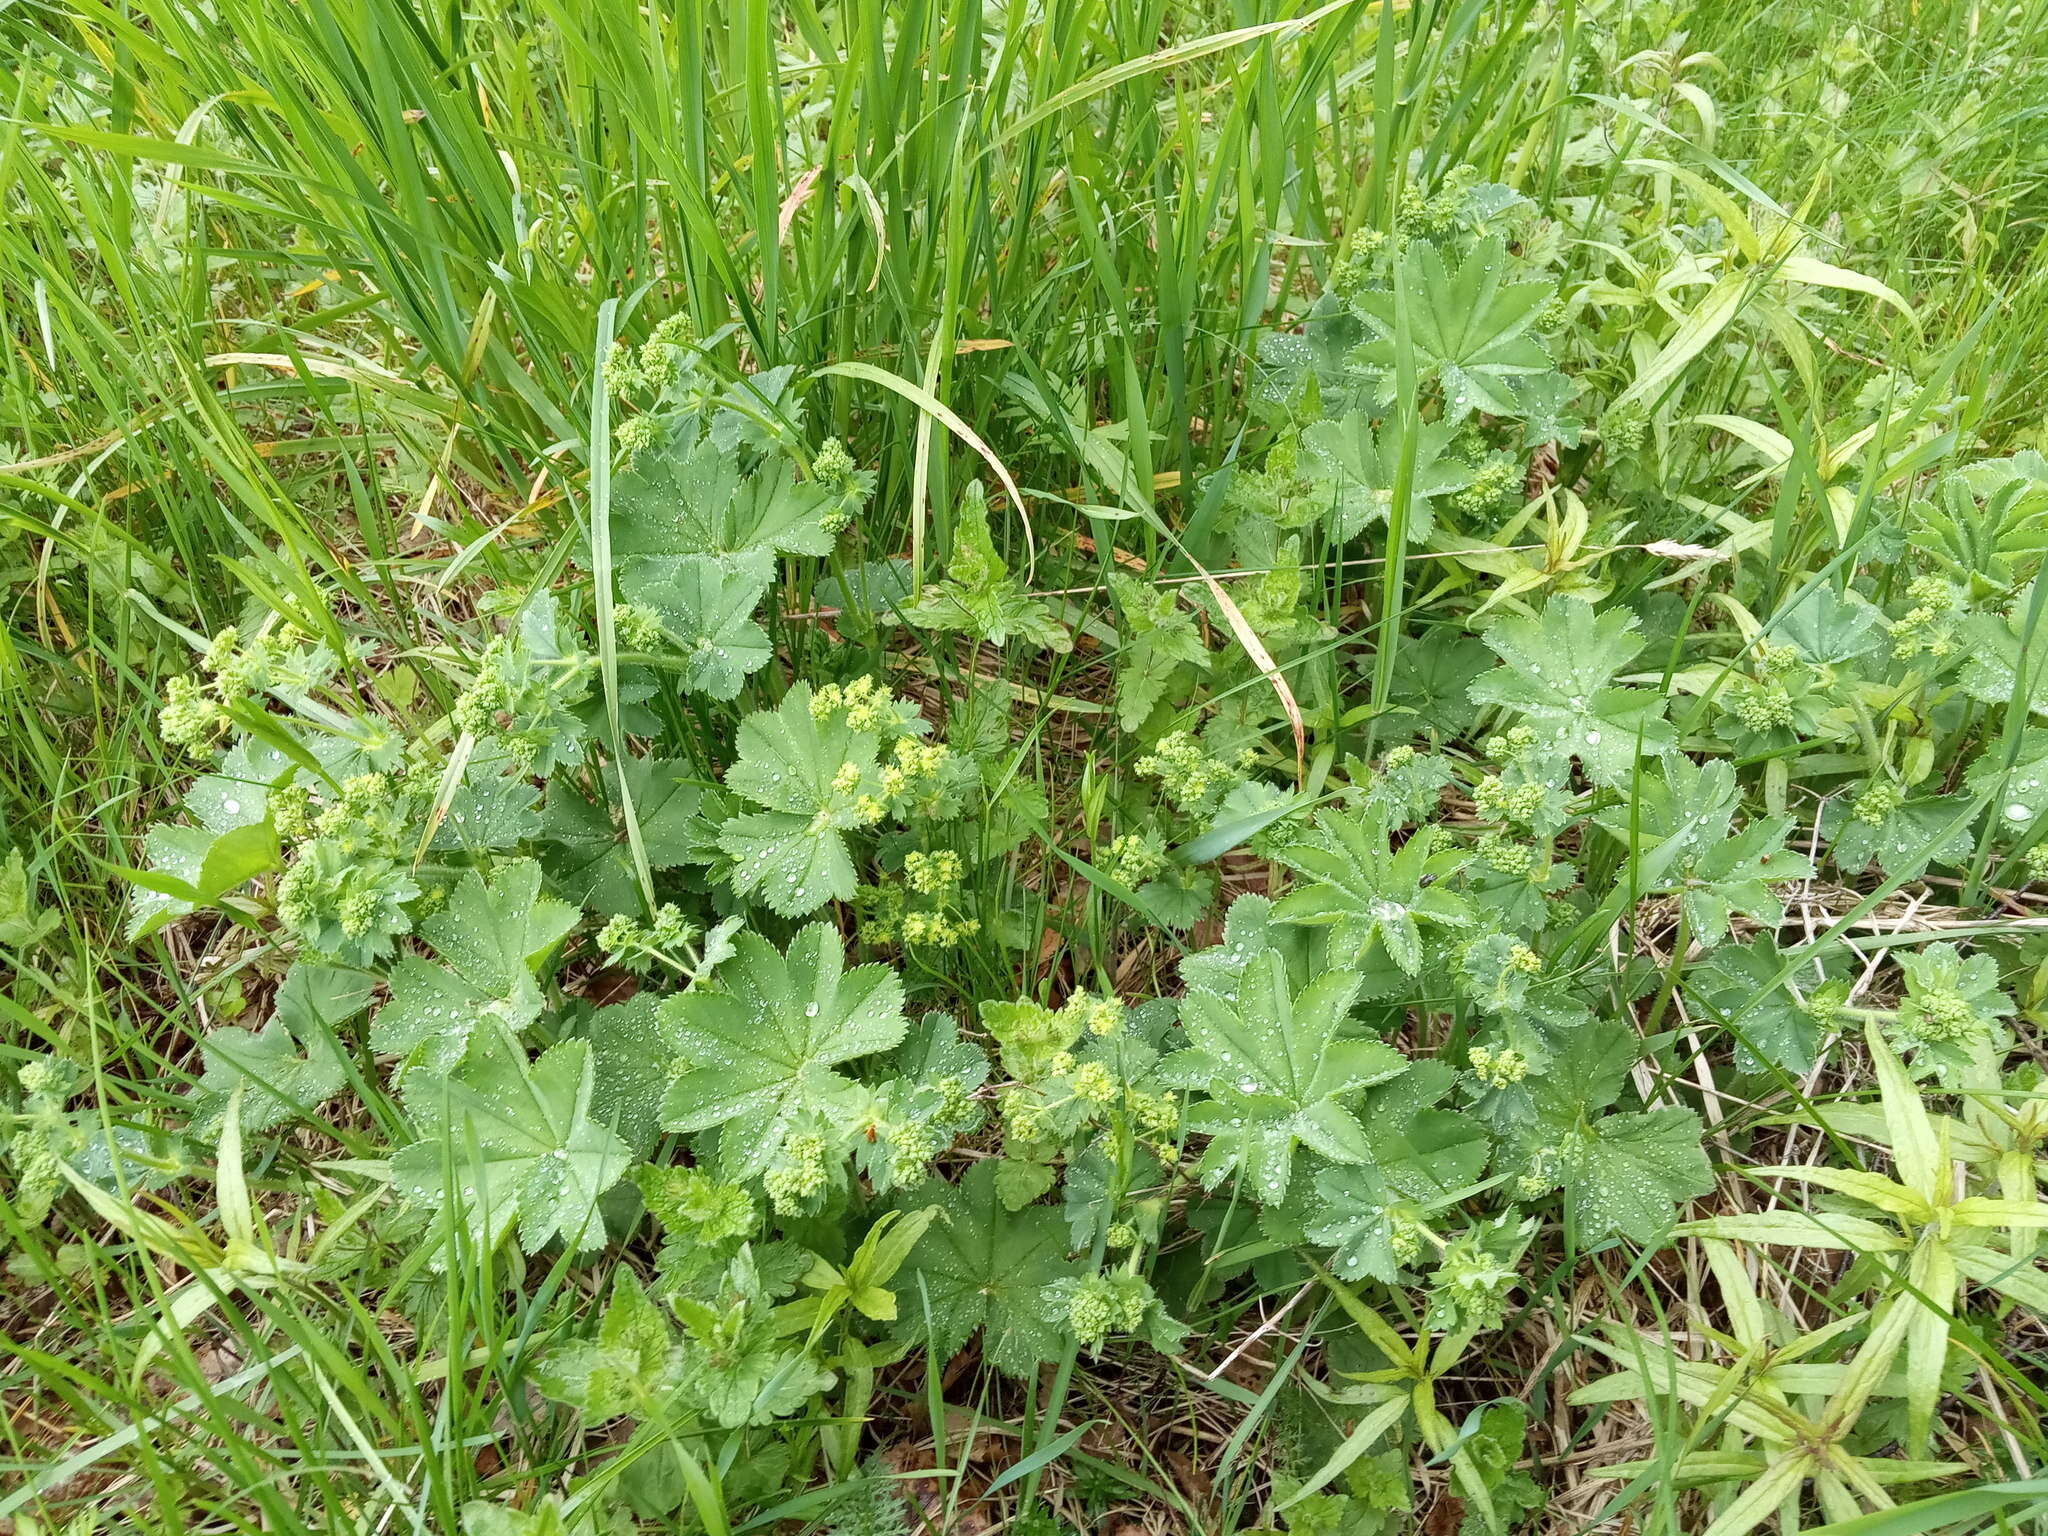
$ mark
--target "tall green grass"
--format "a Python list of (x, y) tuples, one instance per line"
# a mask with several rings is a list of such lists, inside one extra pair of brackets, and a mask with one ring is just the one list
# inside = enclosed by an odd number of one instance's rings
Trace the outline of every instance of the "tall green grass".
[[(156, 735), (154, 699), (204, 636), (259, 602), (315, 632), (369, 636), (425, 690), (445, 687), (435, 659), (477, 644), (476, 586), (534, 581), (592, 514), (591, 396), (606, 306), (626, 339), (680, 313), (725, 374), (866, 363), (907, 388), (837, 372), (808, 392), (812, 429), (846, 436), (881, 476), (862, 547), (937, 571), (950, 545), (950, 509), (979, 462), (916, 397), (972, 423), (1028, 493), (1000, 532), (1021, 564), (1028, 532), (1046, 582), (1085, 588), (1109, 568), (1109, 539), (1069, 502), (1155, 513), (1186, 541), (1132, 540), (1157, 575), (1217, 561), (1194, 488), (1262, 443), (1245, 401), (1258, 336), (1296, 320), (1356, 233), (1389, 227), (1405, 187), (1463, 163), (1572, 209), (1571, 238), (1596, 238), (1625, 159), (1711, 157), (1771, 192), (1921, 311), (1926, 356), (1951, 356), (1956, 428), (2001, 447), (2041, 443), (2048, 400), (2048, 117), (2038, 102), (2048, 5), (1778, 1), (1711, 6), (1493, 0), (1182, 3), (1178, 0), (683, 0), (651, 5), (383, 0), (28, 0), (1, 14), (0, 489), (10, 605), (0, 655), (0, 815), (62, 925), (1, 1003), (0, 1068), (57, 1040), (95, 1065), (110, 1117), (139, 1119), (190, 1079), (192, 1036), (235, 997), (234, 967), (204, 976), (165, 940), (128, 954), (110, 872), (139, 862), (139, 830), (184, 767)], [(212, 1329), (148, 1344), (172, 1283), (139, 1239), (29, 1228), (5, 1205), (5, 1343), (7, 1515), (67, 1515), (119, 1493), (129, 1529), (454, 1531), (464, 1499), (501, 1493), (575, 1454), (564, 1422), (532, 1406), (522, 1373), (540, 1332), (583, 1304), (582, 1277), (463, 1254), (440, 1276), (329, 1210), (322, 1267), (303, 1283), (215, 1296)], [(1848, 330), (1785, 398), (1780, 429), (1812, 442), (1871, 372)], [(1869, 54), (1875, 79), (1819, 115), (1781, 109), (1845, 49)], [(334, 1147), (290, 1144), (250, 1171), (257, 1198), (314, 1187)], [(1375, 681), (1385, 690), (1414, 583), (1397, 561), (1378, 582)], [(1584, 144), (1588, 101), (1632, 95), (1647, 77), (1651, 101), (1611, 144)], [(414, 1337), (361, 1299), (389, 1287), (432, 1296), (436, 1335)], [(1042, 736), (1091, 722), (1047, 705), (1016, 755), (1019, 774), (1043, 773)], [(1704, 411), (1756, 364), (1734, 349), (1695, 386)], [(214, 1219), (203, 1180), (173, 1193), (198, 1223)], [(1010, 894), (1042, 932), (1047, 891), (1021, 883)], [(1788, 540), (1806, 536), (1814, 507), (1787, 492)], [(992, 993), (1015, 980), (1007, 959), (974, 956)], [(365, 1084), (364, 1147), (392, 1110)], [(1678, 1506), (1659, 1488), (1640, 1515), (1671, 1530)], [(1061, 816), (1085, 813), (1088, 788), (1054, 783)], [(799, 620), (777, 635), (798, 655), (819, 637)], [(1065, 672), (1027, 679), (1057, 698)]]

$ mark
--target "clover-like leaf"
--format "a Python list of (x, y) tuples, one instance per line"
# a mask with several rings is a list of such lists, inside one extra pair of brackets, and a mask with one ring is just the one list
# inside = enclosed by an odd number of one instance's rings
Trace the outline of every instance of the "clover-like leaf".
[(624, 1174), (630, 1161), (629, 1148), (592, 1114), (593, 1070), (589, 1042), (574, 1039), (554, 1045), (530, 1065), (506, 1029), (495, 1026), (455, 1071), (408, 1074), (404, 1101), (420, 1136), (395, 1154), (392, 1163), (394, 1186), (403, 1197), (449, 1212), (484, 1247), (494, 1247), (516, 1224), (523, 1249), (531, 1253), (557, 1237), (573, 1251), (601, 1247), (607, 1235), (597, 1202)]
[(1598, 1113), (1616, 1100), (1642, 1047), (1632, 1032), (1611, 1023), (1600, 1024), (1589, 1018), (1569, 1037), (1536, 1089), (1537, 1135), (1542, 1141), (1531, 1164), (1562, 1187), (1584, 1243), (1614, 1231), (1640, 1242), (1652, 1242), (1670, 1229), (1676, 1203), (1707, 1193), (1715, 1186), (1711, 1167), (1700, 1146), (1701, 1124), (1690, 1109), (1662, 1108), (1640, 1112)]
[(1693, 939), (1710, 948), (1727, 936), (1730, 914), (1739, 912), (1773, 928), (1783, 919), (1784, 907), (1770, 888), (1775, 884), (1812, 875), (1810, 860), (1784, 845), (1792, 822), (1787, 818), (1760, 818), (1735, 833), (1730, 830), (1740, 797), (1732, 765), (1722, 759), (1700, 766), (1679, 753), (1666, 753), (1657, 774), (1640, 776), (1636, 798), (1595, 818), (1637, 853), (1635, 880), (1641, 891), (1677, 893)]
[(268, 1129), (296, 1115), (305, 1115), (341, 1091), (347, 1080), (347, 1056), (337, 1033), (340, 1026), (367, 1008), (376, 982), (369, 974), (303, 960), (294, 965), (277, 992), (271, 1016), (259, 1031), (229, 1026), (211, 1032), (199, 1043), (205, 1067), (197, 1097), (206, 1107), (199, 1117), (203, 1126), (223, 1114), (235, 1088), (241, 1087), (240, 1120), (244, 1132)]
[(540, 895), (541, 867), (530, 859), (500, 864), (488, 880), (473, 870), (457, 885), (444, 908), (418, 922), (419, 935), (435, 949), (440, 965), (409, 954), (401, 957), (391, 972), (391, 999), (377, 1015), (370, 1035), (374, 1049), (408, 1056), (407, 1066), (445, 1072), (463, 1058), (478, 1022), (486, 1016), (500, 1020), (516, 1035), (538, 1017), (543, 1000), (531, 966), (576, 924), (581, 914), (572, 906)]
[(1015, 636), (1060, 653), (1072, 649), (1072, 639), (1044, 601), (1031, 595), (1020, 580), (1013, 576), (995, 546), (987, 525), (985, 499), (978, 482), (971, 482), (955, 514), (954, 547), (944, 580), (930, 584), (917, 602), (899, 609), (900, 616), (915, 627), (962, 632), (999, 646)]
[(852, 729), (841, 711), (814, 718), (808, 685), (792, 686), (775, 710), (752, 713), (741, 724), (737, 737), (738, 757), (726, 773), (726, 786), (766, 809), (726, 820), (719, 834), (719, 846), (733, 861), (734, 892), (761, 899), (783, 917), (802, 916), (831, 901), (852, 899), (856, 872), (843, 833), (871, 822), (879, 813), (880, 778), (875, 769), (877, 736)]
[(536, 806), (541, 793), (526, 762), (511, 751), (480, 749), (468, 761), (429, 846), (439, 852), (465, 851), (472, 853), (515, 848), (541, 834), (541, 816)]
[(592, 1048), (597, 1116), (639, 1156), (648, 1153), (657, 1137), (670, 1069), (682, 1051), (665, 1000), (651, 989), (638, 992), (626, 1001), (597, 1009), (588, 1019), (587, 1036)]
[(831, 552), (835, 536), (821, 524), (833, 501), (826, 488), (815, 482), (796, 483), (790, 460), (776, 455), (751, 472), (743, 472), (739, 457), (706, 438), (685, 454), (672, 450), (646, 452), (614, 480), (611, 509), (613, 550), (619, 557), (695, 555), (717, 557), (730, 564), (782, 553), (822, 556)]
[(1615, 1232), (1644, 1243), (1654, 1242), (1672, 1227), (1676, 1204), (1710, 1192), (1715, 1186), (1712, 1169), (1700, 1145), (1701, 1124), (1692, 1110), (1663, 1108), (1637, 1113), (1610, 1114), (1584, 1122), (1561, 1138), (1557, 1146), (1560, 1181), (1574, 1212), (1582, 1242)]
[(681, 1051), (682, 1070), (669, 1087), (662, 1114), (668, 1129), (689, 1132), (721, 1127), (720, 1160), (730, 1177), (748, 1177), (763, 1171), (780, 1150), (794, 1121), (844, 1105), (855, 1085), (833, 1067), (898, 1045), (908, 1030), (901, 978), (883, 965), (865, 965), (846, 971), (839, 934), (826, 924), (813, 924), (800, 931), (784, 955), (756, 934), (743, 933), (734, 941), (736, 953), (713, 978), (666, 1002), (666, 1022)]
[(1388, 1285), (1396, 1281), (1399, 1266), (1393, 1246), (1397, 1207), (1403, 1203), (1401, 1193), (1391, 1188), (1377, 1168), (1370, 1165), (1336, 1165), (1319, 1170), (1314, 1181), (1316, 1199), (1305, 1232), (1310, 1241), (1334, 1249), (1331, 1266), (1344, 1279), (1372, 1278)]
[(1078, 1272), (1068, 1260), (1065, 1224), (1054, 1207), (1033, 1204), (1014, 1212), (1006, 1207), (998, 1188), (999, 1160), (985, 1159), (972, 1166), (957, 1185), (931, 1180), (904, 1200), (908, 1208), (936, 1206), (940, 1214), (922, 1234), (895, 1287), (900, 1297), (898, 1327), (905, 1335), (925, 1342), (942, 1360), (955, 1354), (979, 1330), (984, 1333), (983, 1351), (990, 1364), (1012, 1376), (1026, 1376), (1040, 1363), (1060, 1359), (1068, 1339), (1046, 1315), (1041, 1300), (1048, 1287)]
[[(1302, 469), (1331, 508), (1333, 536), (1340, 541), (1355, 537), (1373, 523), (1385, 521), (1391, 508), (1400, 444), (1392, 438), (1383, 443), (1379, 431), (1363, 411), (1340, 420), (1315, 423), (1302, 434)], [(1431, 500), (1470, 486), (1476, 474), (1473, 465), (1447, 453), (1459, 430), (1447, 420), (1419, 425), (1407, 528), (1409, 543), (1426, 542), (1434, 528)]]
[(1183, 666), (1207, 671), (1212, 662), (1196, 623), (1196, 613), (1183, 605), (1177, 587), (1155, 588), (1121, 573), (1112, 573), (1110, 580), (1122, 616), (1124, 633), (1115, 657), (1118, 721), (1127, 732), (1137, 730), (1168, 691)]
[(1823, 1036), (1827, 1004), (1842, 1001), (1839, 984), (1817, 975), (1809, 964), (1789, 978), (1801, 993), (1776, 980), (1784, 959), (1773, 936), (1762, 932), (1745, 945), (1720, 945), (1703, 963), (1687, 967), (1684, 978), (1687, 995), (1714, 1017), (1731, 1021), (1737, 1037), (1737, 1062), (1749, 1071), (1770, 1067), (1799, 1076), (1812, 1069)]
[(1661, 696), (1642, 689), (1610, 686), (1614, 677), (1641, 649), (1636, 616), (1623, 607), (1596, 613), (1591, 604), (1575, 598), (1553, 597), (1539, 617), (1503, 616), (1488, 627), (1483, 638), (1505, 664), (1471, 682), (1469, 693), (1474, 702), (1516, 710), (1536, 727), (1551, 753), (1577, 756), (1593, 779), (1607, 785), (1627, 784), (1639, 751), (1655, 754), (1674, 743)]
[[(1454, 266), (1429, 239), (1412, 239), (1402, 257), (1401, 283), (1408, 334), (1424, 377), (1436, 376), (1445, 397), (1445, 420), (1455, 424), (1476, 410), (1503, 417), (1519, 416), (1521, 407), (1508, 382), (1516, 377), (1549, 372), (1552, 359), (1530, 330), (1555, 291), (1554, 283), (1539, 280), (1507, 281), (1508, 260), (1504, 240), (1495, 235), (1478, 243)], [(1362, 363), (1392, 371), (1400, 323), (1395, 290), (1364, 290), (1353, 298), (1353, 305), (1377, 334), (1355, 354)]]
[(1359, 815), (1326, 811), (1302, 838), (1275, 851), (1276, 860), (1305, 879), (1273, 907), (1276, 920), (1331, 927), (1330, 952), (1333, 962), (1356, 965), (1377, 939), (1400, 968), (1412, 977), (1421, 971), (1423, 925), (1464, 926), (1472, 920), (1469, 909), (1444, 878), (1463, 866), (1466, 857), (1455, 849), (1437, 851), (1433, 829), (1420, 829), (1396, 850), (1389, 846), (1389, 807), (1376, 805)]
[(1247, 965), (1242, 982), (1230, 995), (1194, 990), (1183, 1003), (1184, 1023), (1192, 1048), (1171, 1055), (1161, 1064), (1162, 1077), (1205, 1088), (1210, 1098), (1189, 1107), (1188, 1127), (1211, 1137), (1200, 1166), (1204, 1182), (1212, 1187), (1234, 1171), (1246, 1177), (1260, 1202), (1275, 1204), (1287, 1195), (1297, 1148), (1304, 1146), (1337, 1163), (1370, 1162), (1373, 1148), (1348, 1101), (1367, 1086), (1398, 1076), (1409, 1064), (1399, 1051), (1376, 1040), (1345, 1036), (1342, 1029), (1362, 979), (1351, 971), (1326, 972), (1295, 992), (1283, 956), (1269, 949)]
[(1830, 801), (1821, 819), (1822, 832), (1837, 866), (1845, 874), (1859, 874), (1874, 862), (1887, 876), (1908, 877), (1932, 863), (1945, 863), (1967, 858), (1974, 845), (1968, 819), (1957, 820), (1968, 803), (1956, 797), (1934, 797), (1895, 803), (1877, 813), (1868, 813), (1846, 794)]
[(1839, 668), (1875, 652), (1884, 644), (1884, 616), (1873, 604), (1854, 591), (1838, 594), (1831, 583), (1822, 580), (1774, 620), (1772, 640), (1794, 646), (1809, 663)]
[(1273, 902), (1261, 895), (1249, 893), (1238, 896), (1226, 911), (1221, 942), (1212, 948), (1187, 954), (1180, 962), (1179, 975), (1188, 990), (1200, 989), (1228, 998), (1237, 994), (1251, 965), (1267, 950), (1279, 950), (1295, 981), (1304, 982), (1324, 969), (1325, 931), (1282, 922), (1275, 914)]
[(1490, 1143), (1485, 1129), (1468, 1116), (1434, 1107), (1457, 1085), (1458, 1073), (1442, 1060), (1414, 1061), (1406, 1072), (1368, 1090), (1360, 1115), (1376, 1163), (1397, 1193), (1422, 1202), (1436, 1202), (1458, 1193), (1478, 1181), (1489, 1157)]
[(1520, 415), (1524, 421), (1523, 447), (1536, 447), (1549, 443), (1572, 449), (1580, 444), (1585, 424), (1583, 419), (1567, 408), (1582, 390), (1577, 381), (1555, 371), (1513, 377), (1510, 383)]
[(533, 1378), (546, 1397), (581, 1409), (593, 1425), (624, 1414), (644, 1415), (674, 1393), (681, 1379), (682, 1358), (670, 1324), (627, 1265), (614, 1270), (611, 1294), (595, 1337), (549, 1348)]
[(2029, 839), (2036, 823), (2048, 813), (2048, 729), (2029, 728), (2022, 734), (2008, 773), (2008, 759), (2003, 746), (1994, 739), (1971, 765), (1965, 781), (1970, 793), (1989, 798), (1992, 823), (2001, 838), (2015, 840)]
[[(552, 889), (575, 904), (608, 914), (641, 912), (643, 904), (621, 809), (614, 798), (618, 788), (609, 765), (586, 790), (569, 774), (557, 774), (548, 784), (540, 834), (545, 844), (541, 858)], [(688, 761), (627, 756), (621, 763), (641, 844), (651, 869), (660, 870), (700, 860), (694, 820), (703, 798), (696, 770)]]
[(2013, 703), (2024, 673), (2024, 704), (2031, 714), (2048, 714), (2048, 642), (2048, 636), (2036, 636), (2031, 648), (2025, 643), (2018, 622), (1987, 614), (1970, 614), (1961, 622), (1966, 658), (1959, 680), (1972, 697), (1988, 703), (2004, 704)]
[(767, 663), (772, 653), (766, 632), (751, 616), (773, 578), (773, 558), (764, 550), (725, 559), (702, 555), (645, 556), (627, 562), (621, 573), (621, 588), (628, 600), (651, 609), (680, 648), (684, 665), (683, 688), (721, 700), (737, 698), (746, 677)]

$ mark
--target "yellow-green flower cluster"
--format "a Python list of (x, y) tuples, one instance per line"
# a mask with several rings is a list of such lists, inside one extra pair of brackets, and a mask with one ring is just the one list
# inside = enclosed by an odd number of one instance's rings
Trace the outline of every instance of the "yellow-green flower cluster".
[(1330, 282), (1331, 291), (1344, 299), (1366, 288), (1377, 277), (1388, 239), (1386, 232), (1376, 228), (1356, 230), (1350, 237), (1348, 252), (1332, 271)]
[(1856, 820), (1872, 826), (1882, 825), (1901, 803), (1901, 796), (1897, 788), (1887, 780), (1877, 780), (1864, 789), (1853, 804), (1850, 814)]
[(962, 862), (958, 853), (948, 848), (931, 852), (913, 851), (906, 855), (904, 865), (906, 880), (911, 890), (922, 895), (936, 896), (951, 892), (959, 885), (963, 872)]
[(1510, 1046), (1496, 1051), (1483, 1046), (1473, 1046), (1468, 1053), (1468, 1062), (1475, 1076), (1489, 1088), (1504, 1088), (1525, 1079), (1530, 1068), (1524, 1054)]
[(313, 835), (316, 817), (312, 795), (308, 787), (295, 780), (270, 791), (268, 806), (273, 826), (281, 840), (288, 843), (297, 842)]
[(1489, 1249), (1479, 1233), (1469, 1232), (1451, 1241), (1445, 1248), (1434, 1278), (1436, 1292), (1431, 1306), (1444, 1306), (1452, 1316), (1482, 1327), (1495, 1328), (1503, 1322), (1507, 1293), (1521, 1280), (1516, 1264)]
[(1475, 851), (1479, 859), (1495, 872), (1513, 876), (1526, 876), (1534, 869), (1536, 854), (1534, 847), (1496, 832), (1489, 832), (1482, 835), (1475, 846)]
[(621, 603), (614, 608), (614, 623), (617, 637), (627, 650), (643, 652), (655, 651), (661, 648), (665, 639), (663, 627), (658, 615), (651, 609), (631, 603)]
[(1098, 1037), (1113, 1035), (1122, 1025), (1125, 1011), (1122, 1002), (1116, 998), (1098, 999), (1085, 989), (1075, 989), (1059, 1010), (1058, 1019), (1075, 1034), (1083, 1030)]
[(1954, 991), (1933, 991), (1917, 994), (1911, 1000), (1913, 1033), (1922, 1038), (1935, 1041), (1964, 1040), (1978, 1031), (1978, 1016), (1968, 999)]
[(1004, 1123), (1006, 1138), (1026, 1145), (1042, 1139), (1045, 1130), (1043, 1105), (1033, 1090), (1022, 1085), (1014, 1085), (1004, 1090), (999, 1101), (999, 1111)]
[(908, 910), (905, 885), (887, 880), (862, 888), (858, 898), (863, 914), (859, 931), (864, 942), (877, 946), (897, 944), (950, 948), (980, 933), (980, 920), (939, 909), (927, 911)]
[(805, 1133), (789, 1137), (785, 1143), (781, 1161), (764, 1175), (764, 1186), (777, 1212), (784, 1215), (799, 1214), (807, 1202), (823, 1192), (826, 1186), (825, 1143), (821, 1136)]
[(274, 658), (270, 642), (259, 636), (243, 645), (236, 627), (231, 626), (215, 634), (201, 660), (201, 668), (215, 678), (215, 691), (223, 700), (261, 688), (268, 683)]
[(657, 910), (651, 923), (643, 924), (624, 914), (612, 917), (598, 934), (598, 944), (610, 962), (637, 971), (644, 970), (647, 960), (658, 959), (683, 969), (675, 953), (702, 937), (701, 927), (686, 918), (678, 907), (671, 903), (663, 903)]
[(1081, 1066), (1070, 1075), (1072, 1089), (1076, 1097), (1087, 1103), (1099, 1106), (1107, 1105), (1117, 1097), (1119, 1086), (1114, 1074), (1105, 1063), (1093, 1061)]
[(906, 944), (950, 948), (978, 934), (981, 926), (978, 919), (954, 916), (941, 912), (905, 912), (900, 921), (901, 939)]
[(655, 415), (641, 414), (631, 416), (622, 421), (613, 432), (613, 446), (617, 452), (623, 468), (630, 469), (641, 455), (658, 446), (665, 434), (666, 429), (661, 418)]
[(835, 437), (825, 439), (812, 461), (812, 476), (821, 481), (831, 481), (840, 479), (854, 472), (854, 462), (843, 441)]
[(1510, 784), (1503, 777), (1482, 777), (1473, 787), (1473, 800), (1480, 815), (1487, 818), (1526, 825), (1541, 810), (1545, 797), (1545, 786), (1535, 781)]
[(1091, 1351), (1098, 1350), (1112, 1332), (1132, 1332), (1142, 1327), (1155, 1298), (1150, 1286), (1140, 1276), (1123, 1274), (1096, 1274), (1074, 1284), (1067, 1297), (1067, 1324), (1080, 1344)]
[(945, 1148), (945, 1138), (931, 1123), (924, 1121), (891, 1122), (879, 1128), (879, 1135), (890, 1149), (889, 1180), (898, 1187), (913, 1183), (920, 1177), (931, 1162)]
[(165, 740), (197, 756), (209, 752), (230, 723), (224, 705), (270, 685), (279, 657), (278, 647), (307, 638), (287, 625), (281, 641), (258, 636), (245, 641), (236, 627), (229, 626), (214, 634), (200, 658), (200, 669), (212, 679), (210, 686), (185, 673), (168, 679), (158, 719)]
[(1140, 777), (1158, 778), (1167, 797), (1179, 806), (1186, 807), (1205, 800), (1240, 783), (1257, 755), (1249, 748), (1233, 763), (1211, 755), (1187, 732), (1175, 732), (1162, 739), (1151, 753), (1139, 759), (1134, 770)]
[(912, 796), (924, 787), (934, 784), (952, 756), (950, 748), (942, 743), (924, 744), (906, 736), (898, 739), (893, 750), (892, 760), (882, 768), (882, 783), (885, 794), (893, 798)]
[(865, 503), (873, 482), (872, 474), (860, 471), (843, 442), (836, 438), (827, 438), (812, 459), (809, 478), (830, 494), (831, 500), (818, 519), (819, 526), (826, 534), (837, 535), (850, 525)]
[(229, 725), (229, 717), (205, 686), (188, 674), (177, 674), (167, 681), (164, 699), (158, 713), (159, 730), (166, 741), (196, 756), (206, 754)]
[(1389, 1245), (1397, 1263), (1412, 1265), (1420, 1258), (1426, 1229), (1413, 1215), (1398, 1209), (1391, 1213)]
[(1733, 702), (1733, 710), (1741, 724), (1748, 730), (1762, 732), (1789, 726), (1793, 718), (1793, 703), (1787, 691), (1776, 683), (1752, 685), (1737, 692)]
[(688, 360), (682, 350), (690, 341), (694, 332), (688, 315), (680, 312), (666, 317), (655, 326), (648, 340), (635, 351), (626, 341), (615, 343), (605, 362), (605, 378), (614, 393), (622, 395), (642, 390), (665, 391), (681, 376)]
[(1536, 743), (1536, 732), (1529, 725), (1517, 725), (1506, 731), (1488, 736), (1482, 744), (1482, 751), (1488, 759), (1503, 766), (1526, 763), (1533, 753)]
[(1518, 1195), (1524, 1199), (1537, 1199), (1557, 1188), (1562, 1167), (1562, 1155), (1555, 1146), (1537, 1148), (1532, 1154), (1528, 1168), (1517, 1179)]
[(813, 690), (809, 707), (813, 718), (822, 721), (843, 713), (849, 729), (870, 734), (900, 731), (909, 706), (898, 700), (890, 690), (871, 675), (865, 675), (845, 684), (827, 683)]
[(1460, 511), (1471, 513), (1483, 512), (1500, 504), (1523, 485), (1525, 472), (1521, 460), (1512, 454), (1497, 452), (1488, 456), (1478, 468), (1471, 483), (1448, 498), (1451, 505)]
[(1464, 200), (1477, 175), (1473, 167), (1461, 166), (1454, 169), (1435, 193), (1427, 196), (1413, 182), (1404, 186), (1398, 201), (1395, 219), (1396, 232), (1403, 237), (1441, 238), (1456, 233)]
[(1605, 449), (1614, 454), (1631, 455), (1639, 451), (1648, 439), (1651, 420), (1646, 408), (1636, 401), (1624, 401), (1603, 412), (1598, 423), (1598, 434)]
[(1130, 1097), (1132, 1111), (1141, 1131), (1156, 1139), (1170, 1139), (1178, 1133), (1180, 1121), (1180, 1107), (1178, 1099), (1170, 1092), (1151, 1094), (1135, 1092)]
[(1954, 619), (1958, 600), (1954, 589), (1940, 577), (1924, 576), (1913, 581), (1908, 588), (1908, 598), (1914, 605), (1892, 627), (1894, 658), (1905, 659), (1923, 653), (1936, 660), (1948, 656), (1954, 648)]
[(1152, 879), (1166, 863), (1165, 852), (1156, 839), (1146, 834), (1128, 833), (1118, 836), (1109, 844), (1100, 861), (1101, 866), (1110, 877), (1133, 889)]
[(930, 1117), (937, 1125), (960, 1126), (974, 1120), (977, 1114), (975, 1107), (973, 1090), (957, 1076), (949, 1075), (940, 1079), (935, 1086), (940, 1096), (940, 1104)]

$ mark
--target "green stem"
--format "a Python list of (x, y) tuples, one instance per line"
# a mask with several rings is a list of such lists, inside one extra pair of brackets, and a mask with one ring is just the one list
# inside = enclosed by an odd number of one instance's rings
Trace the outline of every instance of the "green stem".
[(1645, 1028), (1645, 1034), (1655, 1034), (1677, 986), (1691, 940), (1689, 917), (1681, 900), (1671, 956), (1666, 975)]

